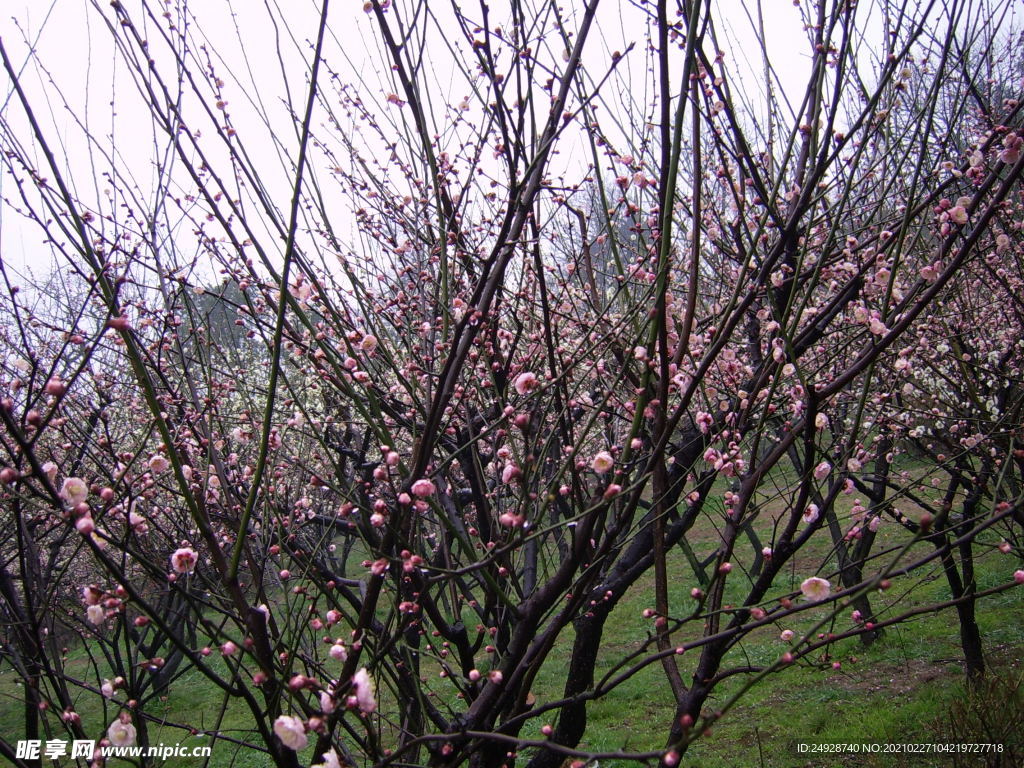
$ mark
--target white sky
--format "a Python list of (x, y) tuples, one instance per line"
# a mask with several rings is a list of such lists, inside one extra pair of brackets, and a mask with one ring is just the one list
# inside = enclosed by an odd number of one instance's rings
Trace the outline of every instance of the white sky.
[[(0, 23), (0, 34), (16, 67), (23, 66), (24, 85), (30, 92), (43, 128), (63, 155), (68, 177), (83, 200), (102, 199), (105, 187), (98, 167), (91, 165), (76, 117), (83, 118), (97, 135), (111, 138), (119, 166), (129, 169), (141, 190), (153, 190), (153, 158), (167, 143), (154, 129), (123, 64), (115, 65), (108, 29), (90, 0), (17, 0), (7, 2)], [(284, 192), (280, 208), (286, 207), (289, 166), (270, 140), (271, 134), (256, 117), (261, 107), (273, 117), (272, 131), (294, 157), (295, 129), (281, 105), (288, 94), (299, 110), (305, 96), (305, 66), (316, 31), (319, 9), (314, 0), (291, 0), (283, 8), (256, 0), (205, 0), (189, 5), (202, 22), (193, 34), (205, 33), (219, 75), (227, 82), (225, 92), (229, 111), (270, 189)], [(390, 89), (378, 64), (384, 59), (368, 17), (353, 0), (333, 0), (326, 57), (344, 81), (364, 79), (367, 95), (381, 99)], [(809, 65), (808, 46), (799, 13), (790, 0), (763, 0), (763, 15), (770, 58), (789, 93), (802, 94)], [(611, 50), (624, 50), (630, 41), (637, 47), (621, 71), (644, 83), (644, 26), (635, 7), (621, 0), (604, 0), (586, 63), (595, 73), (603, 70)], [(40, 247), (39, 232), (8, 209), (0, 211), (0, 257), (8, 267), (43, 274), (51, 268), (49, 251)], [(744, 53), (758, 74), (743, 74), (739, 82), (759, 83), (760, 58), (744, 3), (739, 0), (716, 0), (735, 71), (745, 72)], [(469, 91), (442, 62), (435, 71), (436, 83), (431, 95), (455, 103)], [(6, 75), (0, 75), (0, 96), (6, 105), (3, 118), (27, 137), (21, 107), (14, 102)], [(428, 42), (438, 61), (444, 60), (443, 41), (436, 35)], [(16, 192), (7, 174), (0, 181), (0, 195)], [(492, 2), (492, 20), (502, 20), (501, 2)], [(111, 12), (106, 0), (98, 0), (99, 9), (110, 19)], [(131, 0), (124, 1), (134, 19), (141, 16)], [(37, 59), (29, 57), (25, 38), (36, 48)], [(277, 26), (269, 21), (268, 7), (276, 9)], [(750, 14), (756, 18), (756, 7), (751, 2)], [(231, 82), (230, 71), (241, 81)]]

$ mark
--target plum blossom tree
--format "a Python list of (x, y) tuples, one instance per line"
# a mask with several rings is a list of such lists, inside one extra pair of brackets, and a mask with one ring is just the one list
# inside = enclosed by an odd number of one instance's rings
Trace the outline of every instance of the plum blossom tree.
[[(978, 601), (1021, 583), (1010, 565), (1001, 583), (982, 587), (972, 577), (976, 552), (1020, 559), (1022, 507), (1020, 427), (1021, 101), (1004, 93), (943, 140), (936, 132), (958, 124), (954, 95), (979, 92), (968, 63), (979, 49), (1000, 49), (1002, 3), (796, 3), (809, 64), (798, 90), (782, 81), (763, 22), (753, 24), (761, 71), (746, 72), (717, 3), (632, 3), (619, 50), (601, 49), (612, 24), (602, 3), (462, 7), (368, 0), (360, 13), (322, 1), (310, 28), (265, 7), (282, 70), (280, 108), (270, 104), (258, 61), (186, 0), (117, 2), (90, 6), (129, 90), (118, 92), (118, 110), (141, 109), (152, 151), (139, 167), (60, 86), (42, 90), (10, 38), (0, 48), (12, 89), (0, 131), (9, 213), (34, 226), (63, 272), (61, 288), (19, 282), (4, 258), (0, 490), (9, 540), (0, 563), (1, 658), (24, 682), (25, 731), (148, 745), (152, 723), (258, 754), (272, 765), (551, 765), (609, 757), (671, 765), (753, 685), (798, 663), (831, 668), (830, 647), (938, 609), (958, 612), (969, 674), (979, 673)], [(670, 702), (657, 749), (607, 753), (587, 747), (588, 708), (654, 668)], [(158, 715), (155, 701), (190, 672), (249, 713), (245, 734)], [(610, 659), (602, 644), (612, 614), (650, 582), (644, 641)], [(44, 112), (68, 108), (88, 161), (64, 157)], [(347, 65), (341, 28), (373, 34), (375, 72)], [(914, 603), (915, 588), (938, 567), (950, 581), (950, 600)], [(751, 662), (746, 645), (769, 634), (782, 639), (776, 658)], [(876, 612), (868, 596), (897, 582), (907, 598)], [(90, 658), (90, 676), (73, 675), (64, 660), (71, 644)], [(711, 711), (708, 698), (738, 677), (739, 690)], [(812, 632), (789, 628), (810, 616)]]

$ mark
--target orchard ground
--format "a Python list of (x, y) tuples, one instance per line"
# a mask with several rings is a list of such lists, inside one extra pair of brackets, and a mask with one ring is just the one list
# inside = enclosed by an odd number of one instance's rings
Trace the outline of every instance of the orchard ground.
[[(1024, 755), (1024, 737), (1018, 724), (1024, 720), (1024, 589), (1013, 589), (978, 600), (978, 617), (988, 665), (987, 680), (973, 693), (965, 683), (955, 611), (930, 612), (890, 628), (869, 647), (852, 637), (757, 683), (682, 759), (681, 766), (800, 768), (814, 766), (1011, 766), (1013, 762), (987, 762), (984, 755), (945, 757), (932, 754), (800, 754), (798, 744), (990, 743), (1001, 739), (1008, 754)], [(580, 748), (596, 752), (637, 751), (660, 748), (673, 709), (660, 664), (651, 662), (609, 695), (592, 702), (588, 710), (591, 726)], [(258, 744), (247, 708), (229, 699), (198, 672), (185, 667), (160, 703), (146, 706), (149, 716), (193, 724), (196, 729)], [(653, 649), (653, 619), (643, 615), (653, 602), (653, 574), (649, 573), (619, 602), (607, 626), (596, 679), (635, 654), (638, 661)], [(789, 646), (778, 635), (788, 628), (801, 637), (829, 615), (825, 606), (753, 632), (728, 655), (726, 667), (772, 665)], [(877, 618), (950, 599), (949, 589), (937, 563), (870, 596)], [(1013, 558), (998, 551), (999, 533), (989, 530), (975, 543), (978, 591), (1005, 583), (1016, 568)], [(0, 669), (0, 728), (14, 742), (24, 726), (23, 702), (17, 675), (9, 668)], [(689, 589), (698, 582), (689, 560), (677, 546), (669, 557), (672, 617), (685, 618), (694, 607)], [(792, 593), (807, 575), (802, 569), (828, 560), (831, 543), (824, 529), (774, 583), (776, 594)], [(571, 634), (562, 636), (534, 690), (539, 702), (557, 699), (566, 674)], [(265, 754), (220, 740), (214, 742), (209, 766), (246, 768), (267, 765)], [(98, 658), (90, 658), (89, 647), (79, 644), (67, 652), (67, 674), (89, 683), (111, 675)], [(719, 540), (716, 525), (722, 510), (709, 508), (687, 540), (699, 560), (715, 550)], [(88, 733), (100, 736), (121, 708), (115, 704), (101, 711), (97, 696), (79, 696), (79, 711)], [(150, 723), (150, 744), (209, 744), (209, 737), (192, 737), (154, 722)], [(880, 529), (876, 551), (906, 542), (908, 533), (889, 518)], [(739, 674), (716, 689), (705, 709), (713, 711), (725, 704), (748, 677)], [(770, 533), (770, 518), (778, 503), (766, 500), (756, 529), (759, 535)], [(173, 758), (161, 764), (169, 768), (196, 766), (197, 759)], [(542, 739), (540, 717), (521, 735), (528, 739)], [(858, 496), (854, 492), (836, 503), (841, 519)], [(289, 593), (279, 590), (273, 611), (289, 610)], [(362, 571), (358, 545), (347, 562), (355, 575)], [(819, 629), (849, 625), (847, 613)], [(424, 675), (436, 675), (439, 668), (425, 660)], [(632, 764), (603, 758), (602, 768)], [(696, 650), (683, 657), (684, 680), (689, 673), (686, 661)], [(744, 584), (732, 580), (737, 599)], [(692, 636), (685, 624), (678, 641)], [(901, 509), (913, 516), (912, 504)]]

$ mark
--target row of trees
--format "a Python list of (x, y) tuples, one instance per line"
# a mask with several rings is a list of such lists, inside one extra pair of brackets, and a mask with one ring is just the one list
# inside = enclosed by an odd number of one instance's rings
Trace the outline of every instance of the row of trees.
[[(246, 71), (263, 53), (232, 61), (186, 1), (94, 4), (119, 78), (118, 110), (145, 113), (150, 166), (135, 166), (75, 99), (37, 87), (46, 61), (18, 65), (15, 40), (0, 43), (11, 90), (0, 126), (6, 180), (4, 221), (34, 225), (59, 268), (26, 286), (5, 245), (0, 416), (5, 543), (0, 564), (1, 659), (24, 683), (24, 735), (149, 744), (153, 723), (260, 753), (277, 766), (406, 764), (551, 767), (605, 756), (587, 748), (588, 707), (654, 665), (674, 702), (659, 750), (615, 756), (670, 766), (752, 686), (794, 664), (832, 664), (821, 652), (852, 636), (870, 644), (890, 626), (939, 609), (956, 614), (968, 677), (985, 674), (984, 641), (975, 615), (985, 596), (1024, 583), (1022, 404), (1022, 70), (1007, 3), (797, 2), (808, 65), (798, 93), (791, 73), (776, 71), (760, 7), (749, 8), (759, 61), (751, 71), (728, 46), (722, 8), (708, 2), (461, 7), (369, 0), (360, 15), (322, 1), (315, 30), (296, 29), (275, 14), (291, 136)], [(251, 733), (157, 716), (158, 699), (196, 673), (251, 712)], [(617, 604), (653, 580), (648, 641), (615, 657), (602, 644)], [(375, 31), (378, 79), (348, 68), (334, 37), (347, 25)], [(62, 157), (47, 119), (67, 106), (88, 155)], [(751, 663), (744, 642), (783, 631), (778, 659)], [(978, 557), (1002, 558), (1003, 581), (981, 589), (974, 574)], [(922, 603), (915, 590), (937, 572), (948, 582), (948, 600)], [(709, 709), (709, 696), (737, 676), (746, 681), (724, 706)], [(600, 49), (619, 14), (628, 20), (619, 52)], [(566, 655), (563, 680), (552, 686), (552, 654)], [(275, 151), (290, 181), (286, 189), (268, 168)], [(85, 675), (67, 662), (70, 647), (90, 660)], [(874, 595), (891, 587), (904, 596), (880, 609)], [(22, 766), (12, 741), (0, 740), (3, 756)], [(810, 611), (813, 631), (786, 630)]]

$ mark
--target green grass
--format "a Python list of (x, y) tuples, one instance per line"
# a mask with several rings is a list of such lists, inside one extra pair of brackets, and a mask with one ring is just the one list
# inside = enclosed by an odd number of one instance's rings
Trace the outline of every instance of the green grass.
[[(946, 765), (938, 756), (875, 754), (816, 755), (798, 753), (797, 743), (895, 743), (948, 741), (947, 711), (966, 697), (955, 612), (928, 613), (889, 630), (869, 648), (852, 638), (832, 645), (827, 654), (804, 660), (755, 684), (687, 753), (680, 764), (688, 768), (841, 766)], [(661, 665), (654, 662), (588, 708), (589, 728), (581, 747), (601, 751), (658, 749), (664, 743), (673, 708)], [(980, 600), (977, 612), (992, 676), (1020, 678), (1020, 660), (1024, 647), (1024, 622), (1020, 621), (1024, 590), (1011, 590)], [(598, 679), (613, 665), (648, 642), (654, 624), (641, 613), (653, 605), (653, 576), (649, 572), (624, 596), (607, 622), (596, 675)], [(173, 684), (166, 698), (147, 707), (150, 713), (203, 728), (214, 728), (225, 699), (222, 692), (193, 670)], [(724, 668), (740, 665), (771, 665), (788, 647), (777, 636), (784, 627), (805, 634), (827, 615), (825, 609), (804, 611), (782, 624), (751, 633), (726, 659)], [(895, 581), (890, 591), (870, 596), (877, 616), (950, 598), (949, 589), (940, 570), (934, 566)], [(825, 573), (833, 566), (828, 536), (824, 532), (778, 577), (772, 599), (795, 588), (823, 562)], [(572, 639), (572, 629), (564, 632), (536, 682), (534, 692), (540, 702), (559, 698), (564, 685)], [(0, 667), (0, 728), (10, 742), (23, 730), (20, 684), (10, 667)], [(697, 582), (684, 555), (676, 548), (670, 555), (671, 614), (684, 618), (693, 608), (689, 590)], [(979, 589), (1004, 583), (1015, 567), (1012, 558), (978, 547), (977, 578)], [(219, 741), (209, 764), (215, 768), (265, 766), (264, 755)], [(118, 713), (95, 696), (82, 696), (79, 711), (88, 734), (101, 734)], [(242, 701), (228, 701), (219, 729), (224, 734), (251, 739), (251, 715)], [(92, 681), (110, 674), (92, 665), (81, 645), (68, 653), (67, 674)], [(719, 542), (710, 515), (694, 531), (689, 541), (700, 558), (713, 551)], [(739, 674), (721, 683), (705, 706), (707, 711), (720, 710), (748, 679)], [(180, 730), (150, 725), (149, 743), (179, 743), (187, 739)], [(882, 528), (875, 551), (902, 541), (902, 530), (892, 522)], [(690, 680), (700, 651), (693, 650), (679, 659), (683, 681)], [(758, 535), (769, 537), (773, 501), (764, 502)], [(677, 642), (698, 637), (700, 621), (686, 624), (673, 636)], [(739, 601), (744, 591), (744, 578), (730, 579), (727, 600)], [(522, 732), (524, 737), (539, 738), (542, 721), (537, 719)], [(179, 759), (163, 763), (171, 768), (199, 765), (197, 760)], [(601, 768), (624, 766), (626, 762), (602, 759)], [(840, 629), (849, 625), (846, 614), (835, 619)], [(193, 737), (188, 743), (207, 744), (206, 737)], [(426, 660), (423, 673), (437, 675)], [(380, 690), (383, 703), (388, 705), (389, 692)], [(285, 610), (285, 594), (274, 612)], [(840, 500), (848, 508), (853, 498)]]
[[(798, 754), (797, 743), (926, 742), (946, 741), (941, 722), (950, 704), (965, 695), (955, 615), (945, 611), (894, 627), (868, 649), (855, 638), (835, 644), (820, 667), (802, 663), (769, 677), (746, 692), (737, 705), (688, 751), (680, 765), (705, 767), (762, 766), (779, 768), (828, 765), (893, 766), (893, 755), (812, 756)], [(601, 751), (658, 749), (663, 743), (673, 708), (660, 665), (651, 665), (610, 696), (590, 705), (590, 729), (583, 745)], [(979, 617), (991, 671), (995, 675), (1012, 674), (1024, 647), (1020, 594), (1012, 590), (989, 598), (979, 604)], [(602, 657), (608, 664), (644, 640), (646, 621), (639, 617), (650, 589), (642, 588), (622, 601), (609, 622)], [(786, 649), (775, 631), (757, 633), (742, 645), (742, 653), (752, 663), (770, 663)], [(723, 706), (743, 681), (738, 677), (719, 686), (705, 707), (711, 711)], [(945, 583), (936, 579), (914, 593), (914, 603), (942, 597)], [(982, 565), (980, 581), (1005, 579), (1005, 560)], [(909, 765), (941, 765), (934, 755), (925, 758), (905, 755), (900, 762)], [(551, 680), (564, 680), (564, 662), (557, 653), (551, 665)], [(684, 682), (691, 675), (697, 654), (684, 655), (681, 666)], [(808, 628), (815, 616), (787, 625), (797, 631)], [(601, 767), (629, 765), (625, 761), (602, 760)], [(840, 661), (842, 670), (832, 670), (830, 661)]]

